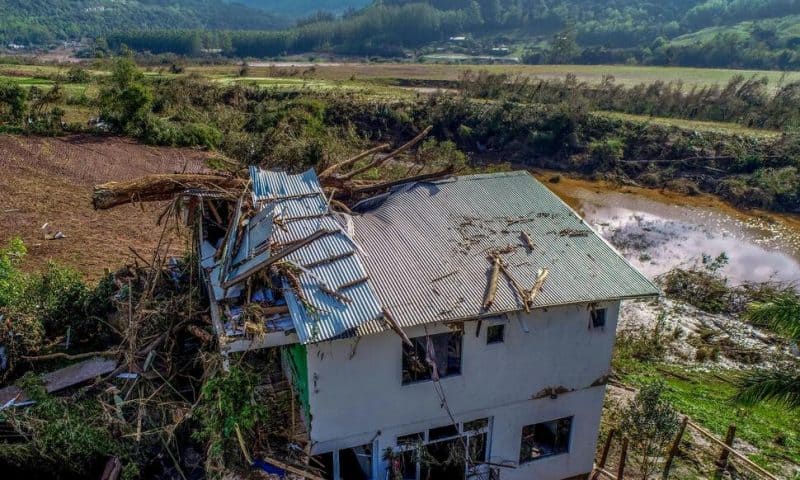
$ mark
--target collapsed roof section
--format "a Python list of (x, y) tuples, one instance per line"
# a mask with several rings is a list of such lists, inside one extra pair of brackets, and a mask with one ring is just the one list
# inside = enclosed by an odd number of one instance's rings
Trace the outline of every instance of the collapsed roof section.
[[(208, 238), (202, 238), (202, 265), (207, 277), (213, 309), (218, 313), (217, 329), (221, 336), (234, 337), (249, 333), (258, 336), (279, 332), (288, 338), (274, 340), (262, 346), (293, 343), (293, 333), (299, 342), (305, 344), (350, 335), (362, 324), (379, 319), (382, 315), (379, 301), (356, 251), (357, 247), (331, 209), (313, 170), (297, 175), (262, 170), (251, 166), (250, 198), (244, 198), (238, 202), (226, 234), (214, 246)], [(249, 321), (249, 313), (255, 304), (259, 314), (258, 326)]]

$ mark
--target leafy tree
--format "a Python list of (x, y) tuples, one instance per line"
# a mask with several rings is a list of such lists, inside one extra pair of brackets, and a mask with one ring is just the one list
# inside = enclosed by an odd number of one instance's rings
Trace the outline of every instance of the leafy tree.
[(642, 457), (641, 469), (642, 479), (646, 480), (656, 467), (655, 462), (677, 431), (678, 425), (678, 419), (677, 414), (668, 400), (664, 398), (665, 386), (664, 382), (660, 380), (643, 386), (623, 413), (620, 427), (622, 432), (629, 438), (634, 448)]
[(150, 88), (145, 84), (143, 75), (130, 59), (119, 59), (114, 66), (111, 77), (110, 82), (102, 88), (99, 97), (101, 119), (109, 123), (114, 129), (126, 133), (135, 133), (140, 129), (150, 110), (153, 98)]
[(0, 82), (0, 123), (6, 123), (16, 125), (21, 123), (24, 119), (26, 112), (26, 108), (27, 91), (20, 86), (16, 84), (5, 82)]
[[(739, 390), (736, 396), (737, 400), (749, 404), (771, 400), (781, 402), (793, 408), (800, 408), (800, 361), (796, 360), (789, 365), (768, 370), (756, 370), (748, 373), (741, 377), (738, 383)], [(750, 322), (768, 327), (787, 336), (793, 342), (800, 343), (800, 295), (791, 292), (781, 294), (769, 302), (760, 302), (751, 304), (745, 316)]]
[(554, 35), (551, 43), (550, 62), (556, 64), (571, 63), (577, 55), (579, 50), (574, 27), (568, 26), (568, 27)]

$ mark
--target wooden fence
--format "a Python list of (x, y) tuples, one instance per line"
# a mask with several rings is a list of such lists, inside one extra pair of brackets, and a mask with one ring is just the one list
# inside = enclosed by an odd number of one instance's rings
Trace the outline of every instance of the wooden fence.
[[(688, 428), (696, 432), (710, 442), (715, 448), (716, 452), (712, 461), (713, 478), (721, 479), (725, 471), (732, 467), (732, 461), (752, 474), (746, 478), (778, 480), (778, 478), (760, 466), (756, 464), (740, 452), (733, 448), (736, 431), (736, 425), (729, 426), (725, 439), (721, 440), (705, 429), (691, 421), (688, 417), (683, 417), (677, 433), (666, 452), (663, 463), (660, 476), (664, 480), (668, 480), (675, 467), (676, 459), (681, 455), (681, 445), (685, 438), (685, 433)], [(624, 480), (629, 461), (628, 454), (628, 439), (622, 436), (617, 455), (612, 456), (618, 458), (615, 466), (610, 465), (615, 439), (620, 436), (615, 430), (611, 430), (607, 436), (592, 475), (592, 480), (599, 480), (603, 478), (615, 480)]]

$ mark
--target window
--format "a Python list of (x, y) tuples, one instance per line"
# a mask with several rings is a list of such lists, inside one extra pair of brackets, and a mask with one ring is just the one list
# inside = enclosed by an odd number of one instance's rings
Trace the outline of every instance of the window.
[(428, 437), (430, 442), (442, 439), (457, 437), (459, 434), (458, 425), (448, 425), (442, 427), (434, 428), (429, 430), (429, 435)]
[(591, 309), (590, 314), (593, 328), (604, 328), (606, 323), (606, 309), (604, 308), (602, 309)]
[(489, 420), (488, 418), (482, 418), (471, 421), (463, 423), (463, 431), (468, 432), (482, 430), (488, 428), (488, 424)]
[(413, 347), (403, 344), (402, 373), (402, 383), (405, 384), (461, 374), (462, 333), (458, 332), (448, 333), (418, 337), (411, 339)]
[(415, 433), (401, 436), (398, 436), (396, 442), (398, 446), (413, 446), (424, 442), (424, 432)]
[(372, 462), (373, 456), (372, 452), (373, 448), (372, 443), (339, 451), (340, 472), (339, 477), (343, 480), (368, 480), (372, 478)]
[(504, 324), (499, 324), (497, 325), (491, 325), (487, 327), (487, 344), (501, 343), (504, 342)]
[(551, 421), (523, 427), (522, 433), (520, 457), (520, 464), (525, 463), (541, 458), (566, 453), (568, 452), (571, 433), (572, 417), (569, 417)]
[[(490, 418), (481, 418), (457, 424), (449, 424), (427, 430), (427, 439), (421, 432), (397, 437), (397, 448), (392, 467), (404, 480), (478, 479), (487, 477), (488, 468), (485, 462), (489, 455), (488, 449), (490, 426)], [(471, 461), (467, 462), (467, 454)]]

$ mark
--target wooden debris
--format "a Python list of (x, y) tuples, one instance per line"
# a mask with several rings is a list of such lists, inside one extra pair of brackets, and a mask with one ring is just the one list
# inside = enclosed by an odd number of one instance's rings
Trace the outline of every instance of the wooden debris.
[(263, 262), (241, 272), (232, 278), (222, 284), (223, 288), (229, 288), (234, 285), (281, 260), (292, 253), (324, 236), (337, 232), (339, 230), (330, 230), (325, 229), (317, 231), (308, 237), (286, 246), (272, 255)]
[(198, 339), (204, 345), (209, 343), (213, 340), (213, 336), (209, 333), (203, 329), (195, 325), (187, 325), (187, 331)]
[(525, 231), (521, 231), (521, 235), (527, 246), (530, 252), (534, 251), (535, 249), (535, 244), (532, 239), (530, 235)]
[(522, 288), (508, 270), (501, 258), (499, 263), (501, 272), (502, 272), (512, 285), (514, 289), (519, 297), (524, 309), (526, 313), (530, 313), (530, 303), (528, 300), (528, 295), (526, 295), (526, 291)]
[(247, 184), (246, 180), (236, 177), (214, 175), (192, 174), (161, 174), (157, 175), (151, 175), (128, 181), (106, 183), (95, 187), (92, 196), (92, 204), (95, 209), (109, 209), (119, 205), (136, 202), (146, 202), (170, 200), (190, 190), (198, 190), (214, 192), (226, 197), (238, 196), (239, 191)]
[(542, 288), (549, 274), (549, 270), (546, 268), (540, 268), (538, 272), (537, 278), (532, 288), (528, 293), (528, 299), (527, 301), (530, 306), (532, 306), (536, 297)]
[(118, 479), (122, 469), (122, 463), (118, 457), (111, 457), (107, 462), (101, 477), (101, 480), (116, 480)]
[(497, 254), (490, 256), (492, 263), (489, 281), (484, 301), (482, 306), (484, 310), (489, 309), (494, 302), (498, 286), (498, 282), (501, 265), (501, 259)]
[(390, 159), (408, 150), (425, 138), (430, 132), (433, 126), (429, 126), (414, 138), (405, 144), (384, 156), (376, 159), (361, 168), (354, 170), (340, 177), (341, 180), (348, 180), (373, 168), (380, 166)]
[(402, 329), (399, 324), (390, 313), (387, 308), (383, 308), (383, 314), (384, 318), (392, 329), (398, 334), (406, 345), (413, 348), (413, 344), (409, 338)]
[(345, 167), (353, 164), (366, 157), (380, 152), (389, 149), (391, 145), (387, 143), (388, 144), (383, 144), (363, 152), (346, 160), (328, 167), (321, 172), (318, 177), (321, 181), (324, 178), (333, 176), (335, 171), (339, 170)]

